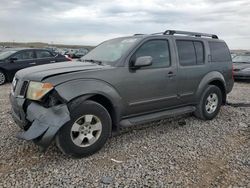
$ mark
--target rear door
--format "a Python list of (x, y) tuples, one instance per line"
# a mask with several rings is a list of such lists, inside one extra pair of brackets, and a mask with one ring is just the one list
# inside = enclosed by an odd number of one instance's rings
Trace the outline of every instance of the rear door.
[[(13, 78), (16, 72), (19, 70), (29, 67), (34, 66), (36, 64), (35, 59), (34, 50), (30, 49), (28, 50), (23, 50), (16, 53), (9, 57), (8, 62), (8, 66), (7, 68), (11, 79), (12, 78)], [(9, 60), (14, 58), (17, 60), (11, 61)]]
[(202, 40), (198, 40), (176, 39), (176, 45), (178, 62), (179, 62), (177, 78), (178, 92), (178, 94), (183, 104), (191, 104), (194, 100), (195, 93), (201, 80), (203, 77), (209, 70), (207, 67), (207, 56), (205, 50), (205, 44)]
[(36, 59), (36, 63), (37, 65), (41, 65), (45, 64), (54, 63), (56, 62), (55, 55), (51, 52), (47, 50), (43, 50), (37, 49), (36, 51), (35, 49)]

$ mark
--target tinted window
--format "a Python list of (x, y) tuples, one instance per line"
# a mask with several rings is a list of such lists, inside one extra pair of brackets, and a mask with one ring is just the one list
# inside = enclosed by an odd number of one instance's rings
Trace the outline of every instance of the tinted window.
[(194, 41), (179, 41), (181, 40), (177, 41), (177, 45), (178, 51), (179, 61), (181, 65), (185, 66), (192, 65), (196, 65), (196, 55), (195, 48), (193, 42)]
[(33, 51), (23, 51), (18, 53), (11, 57), (16, 58), (18, 59), (16, 60), (24, 60), (33, 59), (34, 58), (34, 54)]
[(196, 41), (185, 41), (179, 40), (175, 43), (177, 43), (177, 47), (178, 51), (179, 61), (182, 66), (187, 66), (199, 64), (203, 64), (204, 62), (204, 47), (202, 42)]
[(145, 43), (139, 48), (135, 54), (134, 59), (144, 56), (150, 56), (154, 59), (152, 59), (152, 65), (149, 67), (166, 67), (170, 66), (170, 55), (168, 41), (164, 40), (152, 40)]
[(202, 42), (200, 42), (194, 41), (194, 43), (196, 54), (196, 60), (197, 64), (203, 64), (204, 62), (204, 48)]
[(48, 51), (38, 50), (37, 52), (36, 50), (37, 58), (46, 58), (53, 57), (53, 55)]
[(209, 44), (211, 55), (211, 61), (214, 62), (222, 62), (231, 61), (231, 56), (228, 48), (226, 44), (222, 42), (209, 42)]

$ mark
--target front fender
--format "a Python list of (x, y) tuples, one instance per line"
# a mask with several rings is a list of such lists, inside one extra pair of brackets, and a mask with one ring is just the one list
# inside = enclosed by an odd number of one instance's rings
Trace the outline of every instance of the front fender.
[(121, 97), (117, 91), (113, 86), (108, 83), (101, 80), (93, 79), (80, 79), (76, 80), (72, 80), (58, 85), (55, 88), (59, 95), (68, 102), (76, 98), (80, 97), (84, 100), (98, 94), (103, 96), (107, 98), (112, 104), (115, 110), (117, 118), (119, 119), (124, 109), (124, 105)]
[(196, 92), (195, 97), (197, 101), (198, 102), (202, 93), (208, 85), (210, 83), (214, 81), (221, 81), (219, 82), (223, 83), (224, 88), (226, 88), (226, 84), (225, 80), (223, 76), (220, 72), (216, 71), (212, 71), (214, 72), (210, 72), (204, 76), (200, 83)]

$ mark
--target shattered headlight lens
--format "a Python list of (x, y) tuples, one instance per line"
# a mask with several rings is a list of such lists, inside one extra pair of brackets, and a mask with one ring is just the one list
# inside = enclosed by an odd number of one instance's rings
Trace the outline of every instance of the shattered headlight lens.
[(29, 84), (28, 89), (26, 94), (26, 98), (33, 100), (39, 100), (44, 96), (50, 91), (54, 88), (52, 84), (50, 83), (46, 83), (30, 81)]

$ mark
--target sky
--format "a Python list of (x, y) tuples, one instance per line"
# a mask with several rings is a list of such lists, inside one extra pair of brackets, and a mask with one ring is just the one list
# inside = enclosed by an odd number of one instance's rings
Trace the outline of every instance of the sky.
[(221, 39), (225, 40), (231, 49), (250, 49), (250, 0), (112, 0), (15, 0), (0, 0), (0, 41), (31, 42), (41, 42), (65, 44), (90, 45), (96, 45), (107, 39), (123, 36), (128, 36), (137, 33), (143, 33), (147, 34), (164, 31), (170, 29), (193, 31), (217, 34)]

